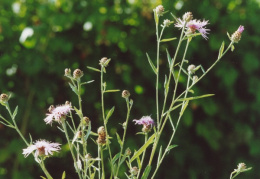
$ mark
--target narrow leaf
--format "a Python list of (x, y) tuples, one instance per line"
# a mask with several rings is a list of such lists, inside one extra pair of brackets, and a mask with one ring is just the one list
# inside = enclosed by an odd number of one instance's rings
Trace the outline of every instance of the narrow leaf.
[(160, 163), (162, 152), (162, 146), (160, 146), (160, 148), (157, 162), (157, 166), (159, 166), (159, 161)]
[(176, 40), (178, 38), (170, 38), (166, 39), (163, 39), (159, 42), (166, 42)]
[(115, 107), (112, 107), (108, 113), (106, 117), (105, 122), (107, 124), (109, 118), (110, 118), (114, 111)]
[(182, 116), (188, 105), (189, 101), (188, 99), (184, 104), (184, 105), (181, 110), (180, 115), (181, 116)]
[(66, 174), (65, 170), (62, 175), (62, 179), (65, 179), (66, 175)]
[(231, 41), (231, 39), (230, 34), (227, 32), (227, 35)]
[(121, 140), (119, 135), (116, 131), (117, 140), (120, 146), (121, 148), (122, 146), (122, 140)]
[(231, 51), (233, 52), (235, 48), (233, 44), (231, 47)]
[(74, 110), (75, 110), (78, 116), (81, 116), (82, 114), (83, 113), (74, 106)]
[(78, 91), (76, 87), (77, 86), (75, 86), (70, 83), (69, 82), (70, 88), (71, 86), (72, 91), (76, 93), (76, 95), (78, 95)]
[(92, 80), (85, 82), (81, 83), (81, 85), (83, 85), (91, 83), (95, 81), (96, 80)]
[(149, 53), (146, 53), (149, 63), (155, 74), (157, 74), (157, 70), (150, 58), (148, 54)]
[(99, 69), (88, 66), (87, 67), (87, 68), (94, 71), (101, 72)]
[(153, 143), (153, 139), (155, 138), (155, 134), (153, 134), (141, 148), (134, 154), (130, 160), (130, 163), (134, 161), (138, 156), (142, 154), (144, 150), (146, 150), (147, 147), (152, 143)]
[(219, 50), (218, 58), (222, 56), (224, 49), (225, 44), (224, 41), (223, 41), (221, 46)]
[(147, 165), (147, 167), (145, 169), (141, 179), (147, 179), (151, 170), (151, 166), (149, 165)]
[[(138, 166), (138, 168), (141, 168), (141, 162), (140, 157), (139, 155), (136, 159)], [(135, 152), (136, 152), (136, 151), (135, 150)]]
[(173, 107), (169, 110), (164, 113), (163, 116), (164, 116), (168, 113), (169, 113), (174, 110), (181, 106), (183, 104), (181, 103)]
[(166, 48), (167, 58), (168, 62), (170, 67), (171, 67), (172, 61), (172, 60), (169, 53), (167, 49)]
[(165, 94), (165, 96), (168, 92), (169, 87), (167, 79), (167, 75), (165, 75), (165, 80), (164, 84)]
[(120, 155), (120, 153), (117, 153), (113, 158), (111, 163), (112, 163), (113, 166), (115, 162), (116, 162)]
[(126, 153), (125, 153), (122, 158), (119, 164), (119, 166), (124, 162), (127, 156)]
[(114, 89), (116, 90), (108, 90), (104, 91), (105, 93), (112, 92), (117, 92), (121, 90), (118, 89)]
[(86, 141), (91, 133), (91, 121), (89, 121), (88, 129), (86, 135), (84, 137), (85, 142)]
[(13, 118), (14, 120), (16, 116), (18, 111), (18, 107), (17, 105), (13, 113)]
[(42, 176), (39, 176), (43, 179), (48, 179)]
[(216, 94), (207, 94), (205, 95), (197, 96), (193, 97), (183, 98), (178, 99), (177, 101), (191, 100), (199, 99), (202, 98), (214, 96)]
[(175, 128), (175, 127), (172, 120), (171, 115), (169, 115), (170, 122), (174, 132)]
[(168, 147), (167, 148), (168, 153), (171, 149), (172, 149), (178, 146), (179, 145), (172, 145)]

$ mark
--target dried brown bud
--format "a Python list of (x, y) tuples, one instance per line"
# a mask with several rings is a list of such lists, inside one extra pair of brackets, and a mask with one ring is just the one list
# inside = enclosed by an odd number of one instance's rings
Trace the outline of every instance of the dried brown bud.
[(75, 79), (80, 79), (83, 75), (83, 71), (79, 70), (81, 69), (76, 69), (75, 71), (74, 69), (73, 76)]
[(98, 128), (98, 134), (101, 135), (105, 135), (106, 132), (104, 126), (102, 126)]
[(125, 152), (127, 156), (130, 156), (131, 155), (131, 151), (130, 148), (127, 148)]
[(5, 102), (3, 103), (8, 102), (9, 98), (9, 96), (8, 95), (3, 93), (3, 94), (0, 95), (0, 98), (1, 102)]
[(122, 95), (123, 98), (128, 98), (130, 96), (130, 92), (127, 90), (123, 90)]

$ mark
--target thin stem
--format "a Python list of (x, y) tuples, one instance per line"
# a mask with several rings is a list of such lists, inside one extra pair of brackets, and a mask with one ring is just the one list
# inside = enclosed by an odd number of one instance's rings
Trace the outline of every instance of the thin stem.
[(129, 106), (129, 98), (126, 98), (127, 109), (127, 113), (125, 125), (123, 137), (122, 142), (122, 144), (119, 157), (117, 170), (116, 173), (115, 177), (117, 177), (119, 170), (122, 157), (123, 150), (124, 146), (125, 138), (128, 124), (130, 113), (131, 108)]
[(100, 151), (101, 149), (101, 158), (102, 172), (102, 179), (105, 179), (105, 175), (104, 162), (103, 150), (101, 146), (100, 149), (101, 147)]
[(49, 173), (45, 167), (44, 161), (42, 159), (40, 165), (47, 178), (48, 179), (53, 179), (51, 175)]
[[(99, 171), (98, 169), (99, 175), (99, 179), (101, 179), (101, 174), (100, 170), (101, 172), (101, 167), (100, 166), (101, 162), (99, 159), (98, 164)], [(101, 154), (101, 151), (100, 150), (101, 146), (99, 144), (98, 146), (98, 158), (101, 159), (101, 155), (100, 157)]]
[[(141, 172), (142, 166), (143, 166), (143, 162), (145, 157), (146, 149), (145, 149), (143, 153), (140, 166), (139, 171), (137, 177), (137, 179), (138, 179)], [(149, 134), (145, 133), (145, 140), (144, 145), (147, 141), (148, 135)]]

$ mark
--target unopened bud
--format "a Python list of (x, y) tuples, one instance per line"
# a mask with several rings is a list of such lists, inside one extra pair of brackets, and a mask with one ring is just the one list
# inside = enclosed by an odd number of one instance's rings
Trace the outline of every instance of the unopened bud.
[(123, 98), (128, 98), (130, 96), (130, 92), (127, 90), (123, 90), (122, 95)]
[(172, 22), (168, 19), (165, 19), (163, 23), (163, 26), (168, 27), (169, 27)]
[(83, 116), (83, 121), (82, 121), (85, 126), (89, 126), (90, 120), (89, 118), (85, 116), (84, 118)]
[(130, 156), (131, 155), (131, 151), (130, 148), (127, 148), (125, 152), (127, 156)]
[(143, 125), (142, 131), (145, 133), (147, 133), (151, 131), (152, 127), (152, 125)]
[(193, 19), (193, 16), (191, 12), (186, 12), (183, 16), (183, 20), (187, 22), (188, 22)]
[(99, 62), (101, 63), (98, 63), (102, 66), (107, 67), (110, 61), (111, 60), (106, 57), (103, 57)]
[(79, 70), (81, 69), (76, 69), (75, 71), (74, 69), (73, 76), (75, 79), (80, 79), (83, 75), (83, 71)]
[(71, 71), (68, 67), (67, 69), (66, 67), (64, 76), (71, 76)]
[(195, 71), (194, 71), (196, 67), (196, 66), (192, 64), (193, 65), (189, 65), (187, 71), (188, 69), (188, 73), (191, 74), (195, 73)]
[(192, 79), (193, 81), (193, 85), (196, 81), (197, 83), (198, 78), (199, 77), (195, 75), (195, 77), (194, 75)]
[(129, 172), (133, 175), (137, 175), (139, 171), (138, 167), (134, 166), (136, 167), (132, 167)]
[(162, 16), (164, 11), (164, 7), (162, 5), (158, 5), (160, 6), (157, 6), (155, 10), (158, 15), (161, 16)]
[(89, 160), (90, 158), (91, 160), (92, 156), (89, 152), (87, 155), (86, 153), (85, 159)]
[(67, 101), (66, 100), (65, 105), (67, 105), (71, 106), (71, 102)]
[(8, 95), (3, 93), (3, 94), (0, 95), (0, 98), (1, 102), (5, 102), (4, 103), (8, 102), (9, 98), (9, 96)]
[(104, 126), (102, 126), (98, 128), (98, 134), (101, 135), (105, 135), (106, 134)]
[(233, 33), (230, 40), (233, 42), (238, 43), (240, 41), (242, 33), (244, 30), (244, 26), (242, 26), (240, 25), (237, 31)]
[(238, 167), (237, 170), (241, 172), (247, 168), (245, 163), (239, 163), (237, 167)]

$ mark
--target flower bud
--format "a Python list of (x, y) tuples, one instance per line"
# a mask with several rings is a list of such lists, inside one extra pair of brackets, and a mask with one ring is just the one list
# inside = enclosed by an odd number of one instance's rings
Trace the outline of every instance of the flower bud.
[(101, 63), (98, 63), (102, 66), (107, 67), (110, 61), (111, 60), (106, 57), (103, 57), (99, 62)]
[(139, 171), (138, 167), (135, 166), (131, 168), (129, 172), (133, 175), (137, 175)]
[(98, 128), (98, 136), (97, 143), (101, 145), (106, 144), (106, 132), (104, 127), (102, 126)]
[(126, 127), (126, 123), (125, 121), (122, 125), (123, 129), (127, 128)]
[(105, 130), (104, 126), (102, 126), (98, 128), (98, 134), (100, 135), (104, 135), (106, 133)]
[(163, 23), (164, 28), (165, 27), (169, 27), (172, 22), (168, 19), (165, 19)]
[(79, 70), (81, 69), (76, 69), (75, 71), (74, 69), (73, 76), (75, 79), (80, 79), (83, 75), (83, 71)]
[(50, 105), (50, 108), (49, 106), (48, 110), (51, 114), (52, 112), (55, 108), (54, 105)]
[(197, 83), (198, 78), (199, 77), (195, 75), (195, 77), (194, 75), (192, 79), (193, 81), (193, 85), (196, 81)]
[(151, 131), (152, 127), (152, 125), (143, 125), (142, 131), (145, 133), (147, 133)]
[(8, 95), (3, 93), (3, 94), (0, 95), (0, 101), (5, 103), (8, 102), (9, 98), (9, 96)]
[(186, 12), (183, 16), (183, 20), (187, 22), (188, 22), (193, 19), (193, 14), (190, 12)]
[(130, 92), (127, 90), (123, 90), (122, 95), (123, 98), (128, 98), (130, 96)]
[(158, 15), (161, 16), (162, 16), (164, 11), (164, 7), (162, 5), (158, 5), (160, 6), (157, 6), (155, 10)]
[(237, 170), (241, 172), (247, 168), (245, 163), (239, 163), (237, 167), (238, 167)]
[(67, 105), (71, 106), (71, 102), (67, 101), (66, 100), (65, 105)]
[(188, 70), (187, 68), (189, 74), (192, 74), (196, 72), (194, 71), (196, 67), (196, 66), (192, 64), (188, 66)]
[(242, 33), (244, 30), (244, 26), (242, 26), (240, 25), (237, 31), (233, 33), (230, 39), (232, 42), (238, 43), (240, 41)]
[(85, 159), (89, 160), (90, 158), (91, 160), (92, 156), (89, 152), (87, 155), (86, 153)]
[(90, 120), (89, 118), (85, 116), (85, 118), (84, 116), (82, 121), (85, 126), (89, 126)]
[(71, 71), (68, 67), (67, 69), (66, 67), (64, 76), (71, 76)]
[(126, 156), (130, 156), (131, 155), (131, 151), (130, 148), (127, 148), (125, 152), (126, 154)]

